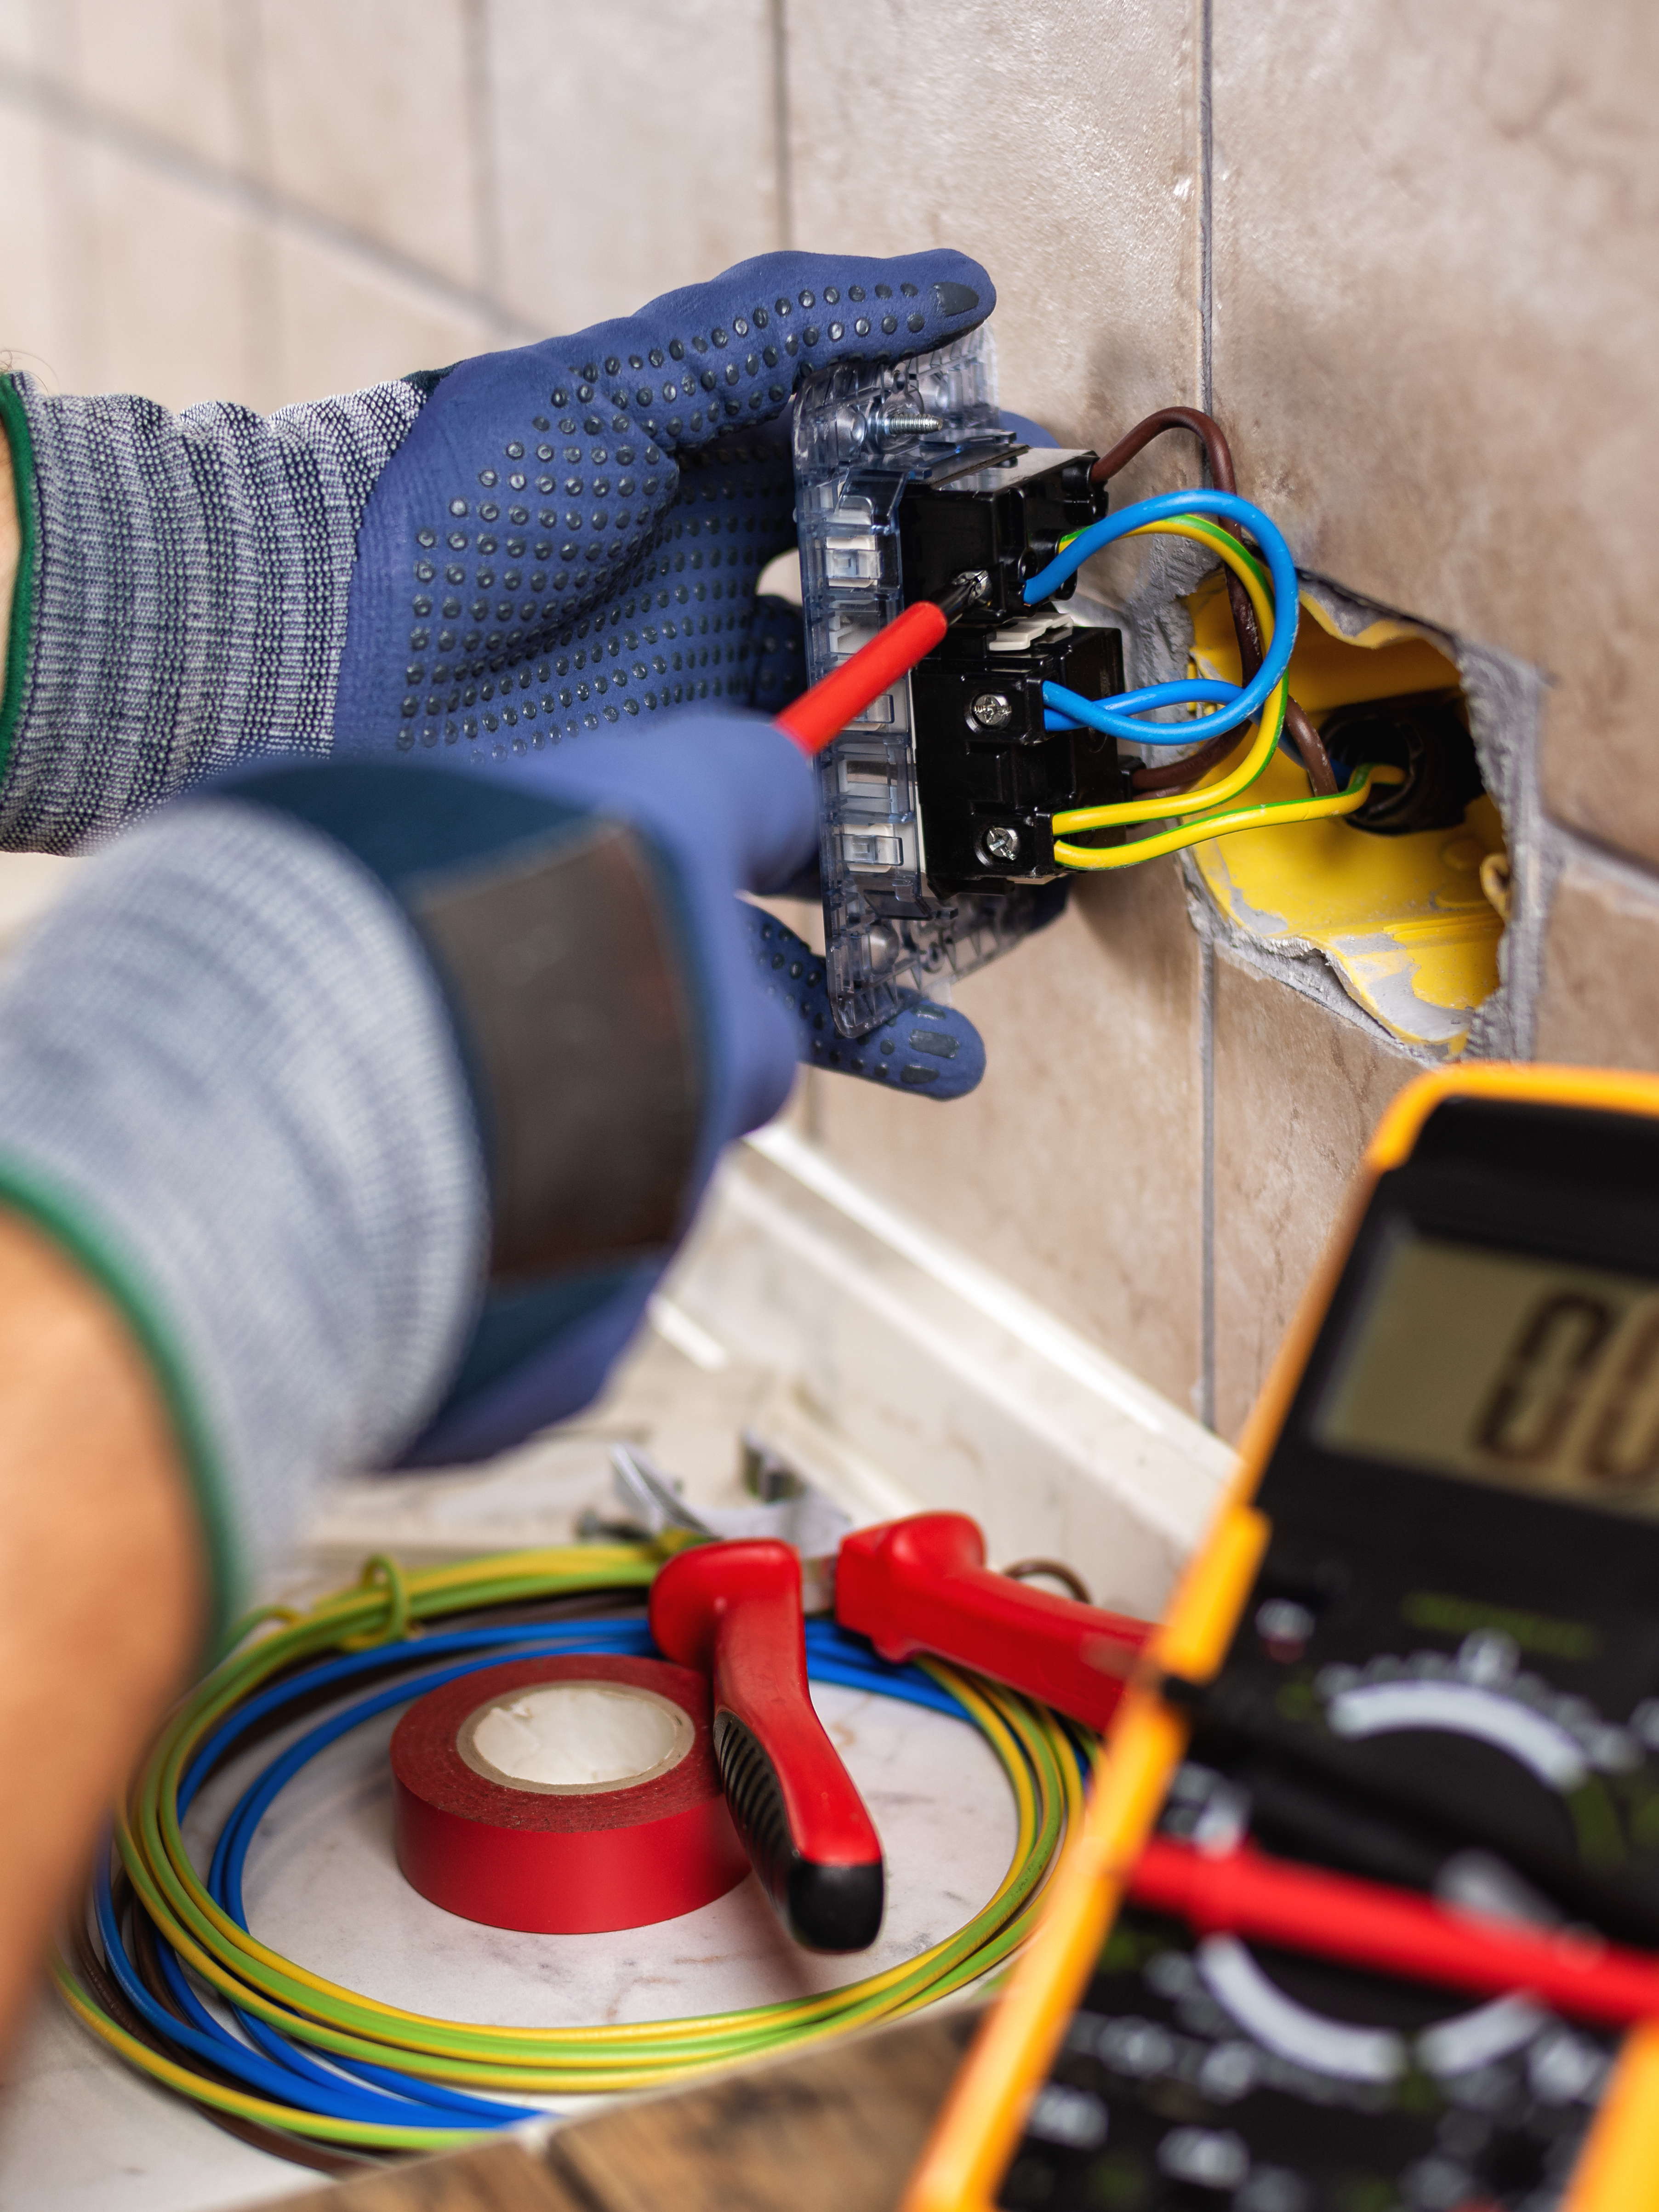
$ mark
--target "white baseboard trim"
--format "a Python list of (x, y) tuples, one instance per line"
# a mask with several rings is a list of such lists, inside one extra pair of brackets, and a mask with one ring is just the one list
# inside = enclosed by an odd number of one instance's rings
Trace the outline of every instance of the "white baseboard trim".
[(866, 1512), (902, 1504), (963, 1510), (985, 1525), (994, 1562), (1042, 1553), (1072, 1562), (1101, 1601), (1140, 1610), (1161, 1607), (1178, 1565), (1201, 1534), (1234, 1462), (1228, 1446), (1030, 1297), (866, 1189), (817, 1148), (789, 1129), (775, 1127), (732, 1151), (693, 1242), (665, 1287), (669, 1313), (708, 1343), (775, 1371), (805, 1425), (866, 1472)]

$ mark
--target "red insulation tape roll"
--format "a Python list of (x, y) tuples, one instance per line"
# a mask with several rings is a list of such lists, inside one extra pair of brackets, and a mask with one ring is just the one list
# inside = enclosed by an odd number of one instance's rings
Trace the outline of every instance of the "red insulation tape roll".
[(680, 1916), (726, 1894), (750, 1870), (728, 1812), (713, 1751), (708, 1684), (698, 1673), (667, 1662), (616, 1656), (574, 1656), (521, 1660), (465, 1675), (428, 1693), (405, 1713), (392, 1737), (397, 1859), (407, 1880), (430, 1901), (462, 1917), (525, 1932), (586, 1933), (635, 1927)]

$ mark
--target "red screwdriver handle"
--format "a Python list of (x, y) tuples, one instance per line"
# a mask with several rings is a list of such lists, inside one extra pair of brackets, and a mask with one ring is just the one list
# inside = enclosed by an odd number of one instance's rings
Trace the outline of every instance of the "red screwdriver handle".
[(651, 1588), (648, 1621), (664, 1655), (711, 1676), (714, 1747), (731, 1812), (760, 1879), (796, 1942), (829, 1953), (862, 1950), (874, 1942), (882, 1919), (884, 1880), (880, 1843), (868, 1813), (813, 1709), (807, 1686), (799, 1556), (782, 1541), (762, 1540), (701, 1545), (681, 1553), (661, 1569)]
[(945, 611), (930, 600), (914, 603), (860, 649), (775, 717), (776, 723), (808, 757), (817, 754), (851, 721), (921, 659), (945, 635), (948, 624)]
[(1106, 1726), (1121, 1693), (1124, 1677), (1152, 1632), (1150, 1624), (1060, 1597), (986, 1569), (984, 1534), (967, 1515), (935, 1511), (853, 1532), (842, 1543), (836, 1565), (836, 1616), (840, 1625), (869, 1638), (882, 1657), (897, 1662), (924, 1650), (975, 1669), (1097, 1729)]

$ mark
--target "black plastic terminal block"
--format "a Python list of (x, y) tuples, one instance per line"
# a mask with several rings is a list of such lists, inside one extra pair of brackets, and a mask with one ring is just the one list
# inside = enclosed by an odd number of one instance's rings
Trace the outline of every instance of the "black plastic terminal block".
[(1053, 682), (1093, 700), (1123, 690), (1121, 639), (1116, 629), (1075, 626), (1050, 606), (1019, 626), (962, 622), (912, 674), (917, 785), (929, 879), (938, 889), (958, 890), (1012, 881), (1045, 879), (1055, 874), (1052, 817), (1064, 808), (1117, 802), (1131, 795), (1113, 738), (1088, 729), (1047, 730), (1042, 684)]
[[(951, 478), (908, 485), (899, 510), (904, 599), (940, 599), (964, 572), (983, 571), (989, 587), (911, 675), (917, 795), (927, 880), (943, 896), (1054, 877), (1053, 815), (1068, 808), (1114, 803), (1127, 798), (1130, 763), (1120, 762), (1115, 739), (1090, 729), (1049, 729), (1042, 684), (1055, 683), (1091, 701), (1123, 690), (1121, 636), (1116, 629), (1074, 623), (1052, 599), (1028, 607), (1024, 586), (1054, 558), (1062, 540), (1105, 513), (1105, 491), (1089, 483), (1093, 453), (1031, 449)], [(1068, 579), (1057, 597), (1070, 597), (1075, 580)]]
[[(1026, 617), (1024, 586), (1055, 556), (1064, 538), (1101, 518), (1108, 509), (1105, 489), (1091, 485), (1088, 474), (1097, 456), (1086, 450), (1018, 448), (1005, 459), (972, 467), (961, 475), (911, 483), (899, 507), (899, 535), (905, 599), (939, 599), (963, 572), (983, 571), (990, 581), (978, 615), (1004, 620)], [(1068, 598), (1076, 586), (1073, 578), (1055, 596)]]

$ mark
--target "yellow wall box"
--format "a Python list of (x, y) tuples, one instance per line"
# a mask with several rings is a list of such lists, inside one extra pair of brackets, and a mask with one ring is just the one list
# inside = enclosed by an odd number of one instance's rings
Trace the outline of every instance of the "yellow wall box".
[[(1483, 886), (1482, 864), (1504, 852), (1504, 828), (1493, 802), (1483, 792), (1467, 806), (1462, 823), (1391, 836), (1373, 835), (1340, 818), (1238, 831), (1196, 846), (1193, 859), (1217, 907), (1240, 933), (1278, 952), (1322, 954), (1352, 998), (1402, 1043), (1447, 1059), (1463, 1051), (1474, 1012), (1498, 986), (1502, 918)], [(1352, 638), (1338, 633), (1326, 608), (1307, 592), (1290, 672), (1291, 693), (1317, 723), (1328, 720), (1331, 709), (1360, 702), (1458, 691), (1458, 670), (1425, 633), (1404, 622), (1382, 617)], [(1194, 674), (1237, 682), (1241, 672), (1225, 592), (1217, 577), (1192, 596)], [(1267, 801), (1306, 797), (1305, 778), (1282, 751), (1266, 770), (1254, 794)]]

